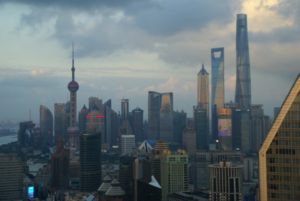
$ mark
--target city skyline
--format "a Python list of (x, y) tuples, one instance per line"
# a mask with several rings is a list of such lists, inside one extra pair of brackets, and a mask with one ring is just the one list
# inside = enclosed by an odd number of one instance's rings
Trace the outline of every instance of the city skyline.
[[(77, 111), (86, 103), (89, 96), (97, 96), (105, 101), (111, 98), (113, 102), (113, 108), (120, 112), (120, 103), (122, 98), (128, 98), (132, 109), (138, 106), (147, 112), (147, 94), (150, 90), (163, 92), (170, 91), (174, 93), (174, 110), (187, 110), (188, 116), (192, 116), (192, 106), (196, 104), (196, 75), (202, 61), (211, 75), (210, 48), (224, 47), (225, 55), (225, 99), (234, 101), (235, 85), (235, 26), (236, 14), (245, 13), (248, 17), (249, 42), (252, 88), (252, 104), (263, 104), (267, 114), (271, 115), (274, 107), (280, 105), (286, 92), (299, 72), (298, 65), (300, 61), (297, 53), (300, 43), (298, 35), (299, 29), (299, 2), (280, 3), (279, 1), (228, 1), (220, 3), (194, 0), (189, 4), (178, 1), (146, 1), (138, 2), (125, 0), (122, 4), (88, 1), (82, 9), (78, 2), (71, 5), (58, 1), (45, 1), (41, 4), (30, 0), (26, 5), (17, 0), (13, 4), (8, 1), (0, 1), (1, 18), (0, 23), (3, 28), (0, 39), (3, 46), (0, 56), (0, 91), (2, 95), (0, 120), (8, 120), (19, 121), (29, 119), (29, 109), (35, 122), (38, 118), (38, 108), (41, 103), (53, 111), (53, 104), (65, 102), (69, 99), (66, 87), (69, 80), (70, 52), (72, 41), (74, 41), (77, 72), (77, 79), (81, 86), (78, 96)], [(203, 7), (208, 8), (201, 14)]]

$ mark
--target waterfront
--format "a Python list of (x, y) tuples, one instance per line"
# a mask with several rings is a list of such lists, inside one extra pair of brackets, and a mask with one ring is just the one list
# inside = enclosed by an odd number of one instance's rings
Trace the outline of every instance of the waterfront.
[(10, 135), (0, 136), (0, 146), (6, 144), (17, 141), (17, 134), (12, 134)]

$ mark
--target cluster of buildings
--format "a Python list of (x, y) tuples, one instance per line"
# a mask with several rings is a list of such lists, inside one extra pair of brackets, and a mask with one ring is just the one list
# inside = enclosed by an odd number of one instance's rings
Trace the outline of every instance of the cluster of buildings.
[[(278, 109), (272, 125), (270, 117), (264, 114), (262, 105), (252, 103), (250, 67), (247, 26), (247, 15), (238, 13), (236, 25), (236, 89), (234, 101), (225, 104), (224, 70), (224, 48), (211, 48), (211, 76), (203, 64), (197, 76), (197, 101), (193, 109), (193, 117), (189, 119), (184, 111), (173, 111), (173, 92), (148, 91), (148, 120), (144, 121), (144, 111), (138, 107), (130, 111), (128, 99), (121, 99), (121, 112), (118, 113), (111, 108), (111, 100), (104, 102), (96, 97), (89, 97), (88, 106), (84, 105), (77, 114), (77, 93), (79, 86), (75, 79), (74, 50), (72, 60), (72, 79), (68, 86), (70, 100), (66, 103), (54, 103), (54, 116), (46, 106), (40, 106), (40, 120), (38, 128), (32, 121), (20, 122), (17, 154), (0, 154), (0, 200), (54, 200), (59, 201), (72, 200), (105, 201), (198, 201), (206, 200), (215, 201), (228, 200), (232, 201), (253, 200), (265, 201), (270, 200), (300, 200), (300, 136), (300, 76), (296, 79), (281, 108)], [(44, 161), (42, 166), (33, 174), (27, 161), (38, 161)]]

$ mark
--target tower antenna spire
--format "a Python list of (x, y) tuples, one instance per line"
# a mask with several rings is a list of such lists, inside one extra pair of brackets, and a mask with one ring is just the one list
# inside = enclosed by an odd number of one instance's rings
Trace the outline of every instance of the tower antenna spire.
[(74, 42), (72, 42), (72, 70), (71, 68), (72, 72), (72, 79), (74, 82), (75, 78), (75, 73), (74, 58)]

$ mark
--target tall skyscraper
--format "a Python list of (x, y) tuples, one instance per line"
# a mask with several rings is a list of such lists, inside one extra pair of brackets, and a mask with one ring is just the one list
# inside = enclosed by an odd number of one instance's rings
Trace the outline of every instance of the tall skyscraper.
[(80, 111), (78, 115), (78, 120), (79, 134), (82, 134), (86, 132), (86, 126), (87, 118), (86, 118), (89, 112), (86, 106), (84, 105)]
[(224, 49), (223, 47), (221, 48), (212, 48), (211, 51), (211, 78), (211, 102), (212, 106), (217, 104), (217, 109), (220, 108), (224, 107)]
[(160, 125), (159, 123), (160, 131), (160, 139), (167, 142), (171, 142), (174, 141), (173, 130), (173, 93), (169, 92), (171, 93), (162, 93), (161, 96), (160, 116)]
[(101, 173), (101, 133), (86, 133), (88, 134), (84, 134), (80, 135), (80, 187), (81, 191), (86, 192), (92, 192), (97, 190), (101, 183), (101, 178), (102, 180)]
[(218, 111), (218, 138), (220, 142), (221, 148), (223, 150), (228, 151), (232, 150), (232, 120), (231, 109), (229, 108), (220, 108)]
[(196, 133), (196, 145), (198, 150), (204, 150), (208, 149), (208, 138), (209, 134), (208, 125), (208, 120), (207, 113), (206, 109), (205, 109), (200, 106), (196, 106), (195, 108), (194, 106), (194, 126)]
[(223, 108), (224, 106), (224, 49), (223, 47), (221, 48), (215, 48), (211, 49), (211, 67), (212, 65), (211, 72), (211, 103), (212, 123), (211, 125), (212, 129), (212, 137), (213, 139), (217, 139), (218, 133), (218, 118), (217, 120), (218, 115), (217, 113), (218, 109)]
[(300, 200), (300, 137), (299, 139), (300, 130), (300, 74), (299, 74), (283, 103), (280, 110), (259, 151), (259, 179), (260, 201), (296, 201)]
[(229, 162), (223, 161), (218, 164), (209, 165), (209, 200), (212, 201), (221, 201), (225, 200), (236, 201), (241, 201), (243, 200), (242, 191), (242, 172), (243, 170), (242, 165), (236, 165)]
[(79, 84), (75, 81), (75, 76), (74, 57), (74, 48), (72, 45), (72, 69), (71, 67), (72, 75), (72, 79), (69, 83), (68, 85), (68, 89), (70, 92), (70, 127), (68, 128), (69, 140), (69, 146), (76, 149), (78, 148), (78, 129), (76, 124), (77, 110), (77, 92), (79, 88)]
[(63, 139), (65, 142), (67, 139), (66, 133), (69, 122), (67, 122), (66, 104), (64, 103), (55, 103), (54, 106), (54, 133), (55, 141), (56, 143), (59, 139)]
[(143, 118), (143, 110), (137, 107), (133, 111), (132, 109), (131, 116), (131, 121), (133, 133), (137, 142), (142, 142), (144, 139)]
[(128, 119), (129, 115), (129, 100), (127, 99), (122, 99), (121, 102), (121, 119), (122, 121)]
[(204, 66), (204, 64), (202, 64), (202, 67), (200, 71), (198, 72), (197, 77), (197, 104), (206, 109), (208, 116), (209, 108), (208, 110), (209, 104), (209, 75)]
[(247, 15), (245, 14), (238, 14), (237, 16), (236, 27), (236, 63), (237, 67), (236, 74), (236, 85), (235, 98), (235, 102), (238, 108), (248, 109), (251, 105), (251, 87), (250, 68), (250, 64), (249, 51), (248, 42), (247, 19)]
[(42, 138), (43, 142), (42, 141), (43, 146), (44, 146), (48, 147), (53, 145), (53, 116), (51, 111), (46, 106), (40, 105), (40, 126)]
[(148, 139), (157, 139), (159, 138), (159, 134), (160, 116), (160, 110), (161, 98), (161, 94), (157, 92), (153, 91), (149, 91), (148, 94), (148, 135)]
[(120, 141), (121, 153), (122, 154), (128, 155), (132, 154), (132, 153), (136, 147), (135, 135), (125, 134), (126, 135), (121, 135)]

